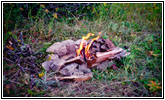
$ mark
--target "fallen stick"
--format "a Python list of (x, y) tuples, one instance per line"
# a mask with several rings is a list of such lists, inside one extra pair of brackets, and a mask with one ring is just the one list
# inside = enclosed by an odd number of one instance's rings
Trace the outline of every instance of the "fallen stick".
[(78, 57), (75, 57), (66, 61), (65, 64), (73, 63), (73, 62), (77, 63), (81, 63), (79, 64), (84, 63), (84, 59), (80, 56), (76, 56)]
[(88, 74), (80, 75), (74, 75), (61, 77), (55, 77), (56, 79), (61, 80), (69, 79), (73, 79), (78, 82), (80, 82), (88, 80), (92, 78), (93, 77), (92, 73), (86, 73)]

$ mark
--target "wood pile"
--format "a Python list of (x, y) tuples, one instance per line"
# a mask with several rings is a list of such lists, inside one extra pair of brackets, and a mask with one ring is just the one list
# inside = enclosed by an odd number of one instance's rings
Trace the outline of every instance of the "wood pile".
[[(50, 46), (45, 52), (52, 53), (47, 56), (47, 60), (46, 61), (42, 63), (43, 68), (48, 72), (51, 71), (56, 72), (54, 79), (59, 80), (72, 79), (76, 81), (81, 81), (90, 80), (88, 79), (92, 78), (92, 73), (91, 68), (96, 67), (96, 68), (102, 70), (106, 70), (108, 66), (109, 68), (109, 63), (114, 59), (118, 59), (126, 56), (129, 55), (129, 52), (121, 48), (117, 47), (113, 44), (111, 40), (107, 39), (104, 39), (101, 37), (94, 41), (89, 49), (89, 56), (91, 57), (86, 57), (83, 48), (81, 52), (81, 53), (82, 54), (77, 56), (76, 51), (79, 47), (82, 40), (83, 39), (80, 39), (76, 41), (70, 40), (66, 40), (61, 42), (57, 42)], [(86, 41), (84, 39), (84, 46), (88, 45), (91, 41), (92, 40)]]

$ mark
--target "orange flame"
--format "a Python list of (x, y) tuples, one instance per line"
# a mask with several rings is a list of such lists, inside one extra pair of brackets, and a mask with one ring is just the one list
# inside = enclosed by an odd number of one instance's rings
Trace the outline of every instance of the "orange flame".
[[(85, 48), (85, 55), (88, 59), (90, 57), (89, 50), (91, 46), (94, 41), (100, 38), (101, 32), (99, 32), (98, 36), (96, 38), (92, 39), (92, 40)], [(79, 49), (77, 50), (77, 54), (79, 57), (81, 50), (82, 50), (84, 45), (83, 46), (84, 40), (87, 40), (90, 36), (94, 36), (94, 34), (92, 33), (88, 33), (87, 36), (83, 37), (81, 42), (80, 45)]]
[(94, 36), (94, 34), (92, 33), (88, 33), (87, 36), (83, 36), (82, 41), (81, 41), (79, 49), (77, 51), (77, 55), (79, 56), (81, 51), (83, 48), (84, 40), (87, 40), (90, 36)]
[(85, 49), (85, 54), (88, 58), (90, 55), (89, 54), (89, 50), (93, 42), (99, 38), (100, 36), (95, 37), (97, 38), (92, 39), (92, 40), (87, 46)]

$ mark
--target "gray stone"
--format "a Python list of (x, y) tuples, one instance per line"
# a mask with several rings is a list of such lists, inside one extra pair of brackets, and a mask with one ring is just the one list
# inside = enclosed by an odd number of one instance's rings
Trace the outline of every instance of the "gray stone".
[(65, 65), (65, 60), (61, 59), (58, 59), (54, 60), (52, 64), (51, 63), (50, 68), (54, 71), (58, 72), (59, 71), (61, 67)]
[(55, 60), (59, 59), (59, 56), (56, 54), (48, 54), (47, 59), (50, 60)]
[(71, 63), (73, 64), (69, 64), (64, 67), (64, 68), (60, 70), (60, 73), (63, 75), (68, 75), (66, 76), (72, 75), (73, 75), (73, 74), (75, 71), (78, 65), (77, 63)]
[(79, 71), (81, 71), (85, 73), (90, 73), (91, 71), (87, 66), (87, 64), (82, 64), (80, 65), (79, 66)]
[(100, 64), (96, 67), (98, 70), (104, 71), (108, 68), (109, 64), (109, 60), (108, 60), (106, 61), (105, 61)]
[(54, 62), (52, 61), (46, 61), (42, 63), (42, 66), (45, 70), (47, 73), (50, 69), (50, 65)]
[(46, 51), (47, 52), (54, 53), (61, 57), (62, 56), (63, 56), (68, 53), (70, 52), (74, 52), (76, 49), (74, 45), (74, 41), (72, 40), (66, 40), (62, 42), (57, 42), (50, 46)]

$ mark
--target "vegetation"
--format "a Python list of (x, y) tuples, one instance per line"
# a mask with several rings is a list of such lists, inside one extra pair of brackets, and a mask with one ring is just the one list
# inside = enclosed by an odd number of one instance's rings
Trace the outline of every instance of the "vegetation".
[[(3, 5), (3, 48), (7, 47), (10, 50), (14, 51), (13, 47), (9, 46), (8, 43), (13, 38), (18, 41), (22, 31), (24, 43), (30, 45), (35, 53), (40, 53), (40, 54), (35, 61), (37, 63), (36, 67), (40, 68), (39, 72), (34, 74), (38, 80), (36, 85), (32, 88), (29, 84), (31, 72), (20, 72), (17, 79), (11, 77), (16, 73), (19, 68), (16, 64), (12, 64), (5, 60), (3, 60), (3, 96), (15, 96), (51, 96), (55, 97), (59, 96), (64, 97), (73, 96), (80, 97), (78, 96), (101, 97), (109, 96), (128, 97), (134, 96), (137, 97), (162, 97), (162, 3), (109, 3), (87, 4), (44, 4), (27, 4), (5, 3)], [(69, 39), (76, 40), (90, 32), (96, 34), (100, 32), (104, 33), (102, 37), (111, 39), (115, 45), (121, 47), (128, 46), (131, 53), (129, 56), (120, 61), (114, 62), (117, 67), (116, 70), (110, 68), (103, 72), (93, 69), (94, 77), (90, 80), (82, 83), (64, 82), (56, 82), (50, 87), (44, 84), (40, 84), (45, 82), (44, 76), (47, 73), (42, 69), (41, 64), (46, 59), (46, 50), (52, 43)], [(4, 57), (8, 57), (3, 51)]]

